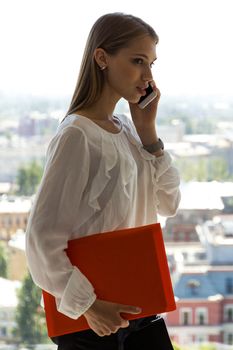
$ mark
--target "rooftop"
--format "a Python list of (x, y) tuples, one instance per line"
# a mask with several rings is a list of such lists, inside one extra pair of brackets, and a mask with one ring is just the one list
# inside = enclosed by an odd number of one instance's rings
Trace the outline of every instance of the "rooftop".
[(225, 266), (218, 269), (214, 269), (206, 267), (195, 271), (190, 269), (191, 270), (182, 273), (179, 278), (175, 284), (174, 289), (174, 293), (177, 298), (182, 299), (203, 299), (212, 298), (217, 295), (228, 296), (230, 295), (233, 296), (233, 266), (229, 267)]
[(21, 286), (21, 282), (19, 281), (13, 281), (5, 279), (1, 277), (0, 278), (0, 307), (16, 307), (18, 303), (17, 296), (17, 291), (20, 287)]
[(31, 198), (27, 197), (23, 197), (11, 196), (2, 195), (0, 198), (0, 214), (7, 213), (29, 213), (32, 203)]
[(198, 182), (192, 181), (194, 182), (182, 183), (181, 186), (181, 201), (178, 209), (183, 209), (190, 210), (195, 209), (202, 210), (206, 209), (211, 210), (223, 210), (224, 206), (223, 197), (233, 197), (233, 182), (219, 182), (215, 181), (209, 182)]
[(25, 232), (22, 230), (17, 230), (16, 234), (12, 236), (8, 243), (9, 246), (15, 248), (19, 249), (20, 250), (25, 251)]

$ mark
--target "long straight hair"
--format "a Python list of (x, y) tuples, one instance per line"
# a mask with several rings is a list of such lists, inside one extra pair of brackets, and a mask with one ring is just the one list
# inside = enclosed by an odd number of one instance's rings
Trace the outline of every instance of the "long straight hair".
[(154, 39), (156, 44), (158, 43), (158, 36), (152, 27), (141, 19), (132, 15), (116, 12), (101, 16), (94, 24), (89, 34), (81, 63), (79, 75), (73, 96), (68, 110), (65, 117), (84, 107), (89, 107), (98, 100), (102, 92), (104, 84), (104, 75), (94, 58), (94, 52), (96, 48), (102, 48), (110, 55), (115, 55), (120, 49), (128, 47), (131, 40), (143, 35), (149, 35)]

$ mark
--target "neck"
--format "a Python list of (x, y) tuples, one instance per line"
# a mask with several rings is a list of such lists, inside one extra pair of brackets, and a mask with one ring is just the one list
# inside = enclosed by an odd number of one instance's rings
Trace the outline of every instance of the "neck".
[(100, 98), (92, 105), (86, 108), (85, 107), (78, 111), (77, 112), (81, 114), (82, 112), (88, 114), (88, 115), (91, 119), (100, 120), (105, 120), (105, 121), (109, 120), (113, 121), (113, 116), (116, 104), (120, 98), (121, 97), (117, 96), (107, 85), (104, 88)]

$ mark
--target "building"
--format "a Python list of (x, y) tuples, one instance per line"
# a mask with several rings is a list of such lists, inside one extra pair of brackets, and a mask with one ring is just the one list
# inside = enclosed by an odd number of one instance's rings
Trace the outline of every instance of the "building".
[(31, 198), (26, 197), (6, 196), (1, 196), (0, 199), (0, 240), (9, 241), (12, 235), (14, 235), (18, 229), (26, 230), (27, 223), (29, 212), (31, 208)]
[(182, 273), (176, 285), (174, 290), (177, 300), (177, 310), (167, 314), (167, 323), (169, 327), (169, 332), (173, 340), (178, 343), (186, 345), (197, 342), (216, 342), (229, 344), (233, 344), (233, 267), (223, 267), (220, 268), (212, 267), (197, 270), (190, 268)]
[(0, 182), (0, 196), (8, 194), (12, 190), (12, 186), (13, 187), (11, 183), (7, 182)]
[(30, 138), (36, 135), (43, 135), (47, 134), (52, 135), (54, 134), (58, 125), (58, 119), (53, 117), (52, 116), (45, 113), (42, 113), (38, 111), (34, 111), (29, 114), (31, 115), (24, 116), (19, 119), (18, 131), (18, 135), (23, 137)]
[(221, 216), (205, 222), (197, 227), (197, 231), (204, 249), (206, 253), (205, 260), (197, 259), (191, 263), (179, 263), (174, 270), (173, 277), (174, 292), (177, 300), (177, 309), (166, 315), (170, 334), (173, 340), (181, 344), (189, 344), (195, 342), (215, 342), (229, 344), (233, 345), (233, 244), (233, 216), (226, 216), (228, 217)]
[(13, 338), (13, 330), (16, 326), (15, 321), (15, 311), (18, 302), (17, 297), (17, 290), (20, 288), (21, 284), (19, 281), (11, 281), (0, 277), (0, 342), (10, 342)]
[(182, 160), (186, 162), (187, 159), (190, 164), (198, 164), (202, 160), (207, 161), (213, 160), (217, 158), (225, 161), (226, 169), (231, 176), (233, 173), (233, 134), (232, 130), (228, 129), (228, 131), (219, 129), (219, 134), (189, 134), (183, 135), (182, 139), (177, 142), (173, 141), (173, 139), (165, 138), (163, 139), (169, 141), (166, 144), (166, 149), (170, 151), (177, 160)]
[(7, 275), (8, 279), (22, 281), (28, 272), (28, 271), (25, 252), (25, 232), (21, 230), (18, 230), (15, 235), (12, 236), (8, 243), (7, 249), (8, 261), (8, 266)]
[(196, 230), (196, 226), (201, 224), (207, 220), (212, 220), (213, 216), (224, 214), (233, 214), (233, 182), (219, 182), (215, 181), (209, 182), (194, 182), (182, 183), (181, 186), (181, 200), (178, 211), (176, 216), (167, 219), (164, 229), (164, 235), (166, 242), (199, 242), (199, 237)]
[(166, 140), (170, 143), (175, 143), (182, 142), (185, 132), (185, 124), (181, 120), (175, 119), (173, 120), (172, 120), (170, 124), (162, 125), (158, 125), (158, 134), (160, 135), (161, 139)]

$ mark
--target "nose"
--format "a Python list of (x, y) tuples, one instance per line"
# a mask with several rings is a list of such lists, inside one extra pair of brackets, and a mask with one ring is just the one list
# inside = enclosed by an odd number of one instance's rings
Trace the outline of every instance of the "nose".
[(153, 76), (152, 73), (151, 68), (150, 66), (146, 66), (144, 69), (142, 78), (144, 82), (145, 81), (149, 81), (153, 80)]

